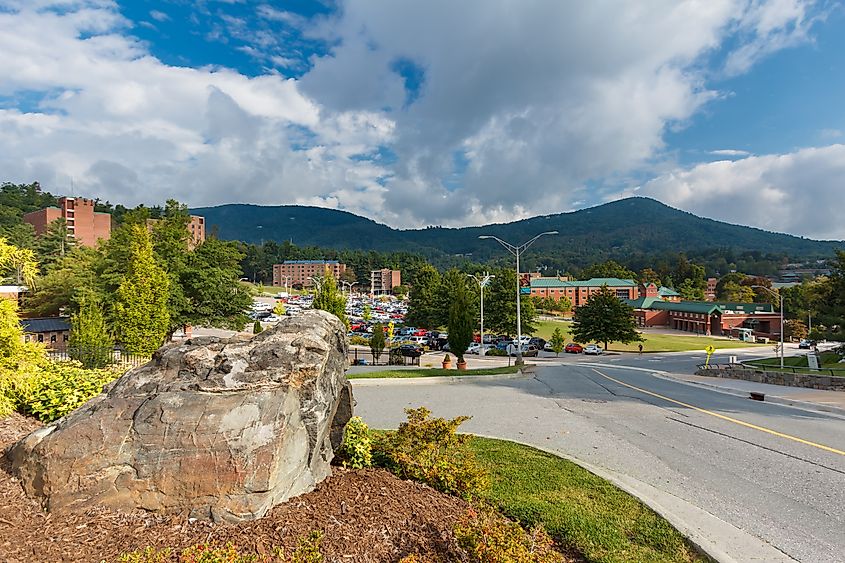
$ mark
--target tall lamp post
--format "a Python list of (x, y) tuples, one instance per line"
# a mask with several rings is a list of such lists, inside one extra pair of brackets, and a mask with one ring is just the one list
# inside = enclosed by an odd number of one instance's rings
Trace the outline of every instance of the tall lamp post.
[(346, 288), (347, 284), (349, 286), (348, 291), (348, 293), (352, 294), (352, 289), (357, 283), (355, 282), (341, 281), (342, 287)]
[(480, 278), (475, 275), (468, 274), (468, 276), (475, 280), (478, 284), (480, 289), (480, 355), (482, 356), (486, 355), (485, 345), (483, 340), (484, 334), (484, 289), (495, 276), (485, 272), (481, 278)]
[(753, 285), (750, 287), (763, 289), (780, 300), (780, 367), (783, 371), (784, 365), (784, 300), (783, 295), (765, 286), (759, 285)]
[(511, 253), (516, 257), (516, 310), (517, 332), (517, 354), (515, 362), (516, 366), (524, 363), (522, 356), (521, 309), (520, 268), (519, 263), (520, 254), (524, 251), (539, 238), (545, 235), (556, 235), (559, 231), (548, 231), (539, 234), (522, 244), (518, 245), (514, 245), (492, 235), (481, 235), (478, 239), (492, 239), (497, 241)]

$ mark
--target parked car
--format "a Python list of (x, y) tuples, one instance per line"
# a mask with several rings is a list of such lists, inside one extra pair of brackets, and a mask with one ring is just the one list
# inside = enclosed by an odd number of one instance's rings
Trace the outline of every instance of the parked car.
[[(538, 356), (539, 349), (533, 345), (522, 345), (522, 357), (534, 357)], [(517, 356), (517, 349), (516, 345), (512, 345), (508, 353), (512, 356)]]
[(529, 345), (537, 346), (536, 347), (541, 350), (544, 349), (544, 348), (546, 344), (546, 340), (542, 338), (536, 337), (532, 337), (528, 342)]
[(280, 321), (282, 317), (280, 317), (275, 314), (270, 314), (270, 315), (264, 318), (262, 322), (272, 323), (276, 323)]
[[(478, 343), (473, 343), (468, 347), (467, 352), (468, 354), (481, 355), (486, 355), (486, 352), (495, 347), (489, 344), (482, 345)], [(484, 350), (484, 354), (481, 353), (482, 349)]]
[(404, 344), (399, 347), (400, 354), (405, 357), (417, 358), (421, 356), (424, 352), (423, 348), (415, 344)]
[(586, 355), (599, 355), (603, 353), (602, 347), (595, 344), (590, 344), (583, 348), (583, 353)]
[(584, 348), (580, 344), (574, 343), (570, 343), (565, 346), (564, 351), (566, 353), (574, 353), (576, 354), (584, 352)]
[(816, 341), (807, 339), (802, 339), (799, 343), (799, 349), (811, 349), (817, 344)]

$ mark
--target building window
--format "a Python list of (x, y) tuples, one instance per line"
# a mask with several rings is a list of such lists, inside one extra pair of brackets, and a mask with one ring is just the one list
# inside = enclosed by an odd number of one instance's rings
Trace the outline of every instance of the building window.
[(42, 334), (38, 334), (38, 342), (44, 343), (44, 335)]
[(63, 337), (63, 342), (68, 342), (69, 340), (69, 336), (68, 334), (64, 334)]
[(53, 343), (55, 343), (57, 340), (57, 335), (53, 334), (52, 334), (50, 338), (50, 342)]

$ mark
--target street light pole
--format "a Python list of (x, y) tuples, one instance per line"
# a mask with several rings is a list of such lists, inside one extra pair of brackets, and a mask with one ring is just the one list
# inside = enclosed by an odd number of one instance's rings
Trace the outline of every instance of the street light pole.
[(779, 299), (780, 305), (780, 367), (782, 371), (784, 367), (784, 298), (782, 294), (762, 285), (753, 285), (750, 287), (763, 289), (767, 291), (772, 295)]
[(539, 238), (545, 235), (556, 235), (559, 231), (548, 231), (539, 234), (522, 244), (518, 245), (514, 245), (492, 235), (481, 235), (478, 239), (492, 239), (498, 242), (516, 257), (516, 313), (517, 335), (517, 352), (515, 365), (520, 365), (524, 364), (522, 356), (521, 309), (521, 299), (520, 276), (519, 262), (520, 254), (524, 251)]
[(490, 281), (495, 276), (486, 271), (480, 280), (477, 276), (468, 274), (468, 276), (475, 280), (478, 284), (480, 288), (480, 355), (482, 356), (486, 355), (483, 338), (484, 334), (484, 289)]

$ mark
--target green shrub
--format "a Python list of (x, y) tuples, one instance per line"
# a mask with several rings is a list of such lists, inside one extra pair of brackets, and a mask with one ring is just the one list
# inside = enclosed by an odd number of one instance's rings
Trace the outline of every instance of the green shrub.
[(26, 414), (30, 414), (43, 422), (51, 422), (67, 414), (102, 392), (104, 386), (121, 375), (120, 369), (102, 369), (88, 370), (83, 368), (76, 362), (48, 362), (33, 379), (27, 392), (21, 401), (19, 409)]
[(467, 443), (471, 436), (456, 434), (457, 427), (470, 418), (464, 416), (449, 420), (438, 418), (429, 419), (430, 411), (423, 407), (415, 409), (405, 409), (409, 421), (400, 424), (398, 431), (379, 436), (374, 446), (374, 452), (377, 462), (401, 478), (421, 481), (444, 493), (455, 494), (466, 499), (471, 499), (487, 488), (488, 483), (486, 474), (477, 462)]
[(360, 469), (372, 466), (372, 448), (369, 429), (360, 417), (352, 417), (345, 427), (343, 441), (339, 452), (339, 457), (343, 466), (355, 469)]
[(255, 320), (253, 327), (253, 334), (258, 334), (262, 332), (263, 330), (260, 320)]
[(355, 336), (350, 337), (349, 342), (352, 345), (356, 345), (369, 346), (370, 340), (365, 337), (357, 335), (353, 335)]
[(552, 540), (540, 525), (527, 533), (518, 523), (507, 520), (490, 508), (482, 508), (478, 510), (470, 509), (455, 527), (454, 532), (459, 546), (465, 551), (469, 561), (473, 563), (563, 563), (565, 560), (562, 554), (554, 549)]
[(504, 350), (497, 348), (492, 348), (487, 351), (486, 355), (489, 356), (507, 356), (507, 352)]

